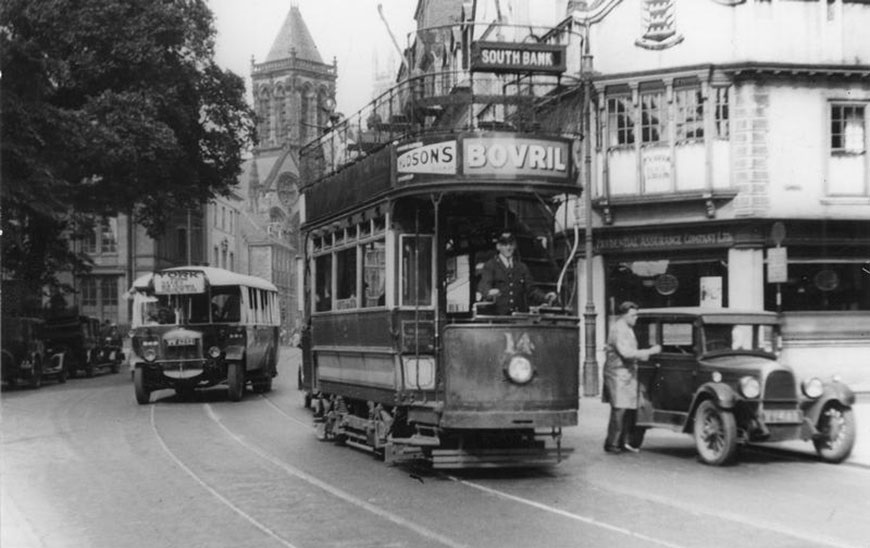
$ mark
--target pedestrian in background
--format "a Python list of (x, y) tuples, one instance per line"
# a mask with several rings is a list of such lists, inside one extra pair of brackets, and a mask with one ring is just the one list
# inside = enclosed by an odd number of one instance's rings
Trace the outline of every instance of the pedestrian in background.
[(620, 317), (614, 322), (608, 333), (604, 371), (604, 384), (602, 400), (611, 405), (611, 410), (604, 450), (609, 453), (619, 453), (625, 450), (637, 452), (642, 442), (644, 430), (635, 427), (638, 399), (637, 360), (647, 361), (650, 356), (662, 352), (659, 344), (647, 349), (638, 349), (634, 328), (638, 313), (638, 307), (635, 303), (628, 301), (621, 304), (619, 308)]
[(485, 263), (481, 272), (481, 278), (477, 290), (477, 300), (487, 299), (494, 301), (495, 315), (509, 315), (514, 312), (528, 312), (530, 304), (554, 303), (558, 297), (555, 292), (545, 293), (536, 287), (529, 268), (515, 256), (516, 242), (514, 235), (509, 230), (500, 234), (496, 241), (497, 254)]

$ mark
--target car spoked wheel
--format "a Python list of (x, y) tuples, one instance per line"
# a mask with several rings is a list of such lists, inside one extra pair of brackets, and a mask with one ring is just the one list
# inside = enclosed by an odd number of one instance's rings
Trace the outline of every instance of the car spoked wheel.
[(736, 451), (737, 433), (736, 422), (732, 412), (720, 410), (713, 401), (708, 400), (701, 403), (694, 417), (694, 434), (697, 450), (700, 458), (705, 464), (716, 465), (722, 465), (728, 463), (734, 456)]
[(821, 414), (817, 426), (819, 434), (813, 441), (816, 450), (823, 461), (834, 463), (838, 463), (846, 459), (851, 452), (855, 439), (855, 421), (852, 409), (835, 404), (828, 404)]

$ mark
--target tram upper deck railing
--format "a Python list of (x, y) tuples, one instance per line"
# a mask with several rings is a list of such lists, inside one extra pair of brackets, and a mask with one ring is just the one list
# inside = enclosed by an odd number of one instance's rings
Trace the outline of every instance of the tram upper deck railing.
[[(320, 136), (303, 146), (300, 152), (303, 185), (310, 185), (373, 153), (388, 144), (438, 133), (448, 134), (472, 131), (499, 131), (564, 135), (578, 133), (579, 116), (565, 116), (566, 106), (579, 113), (579, 97), (575, 67), (579, 67), (579, 48), (568, 47), (576, 34), (568, 24), (546, 29), (523, 26), (468, 23), (421, 29), (413, 33), (395, 85), (350, 116), (333, 120)], [(546, 66), (550, 62), (560, 66)]]

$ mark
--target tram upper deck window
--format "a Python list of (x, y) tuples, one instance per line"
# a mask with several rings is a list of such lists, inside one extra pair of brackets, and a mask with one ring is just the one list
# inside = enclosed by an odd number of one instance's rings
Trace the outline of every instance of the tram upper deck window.
[(357, 247), (355, 246), (336, 253), (336, 308), (339, 310), (358, 308), (357, 289)]
[(366, 243), (362, 246), (363, 252), (363, 289), (364, 299), (362, 306), (366, 308), (380, 307), (385, 305), (385, 297), (386, 247), (384, 239)]
[(402, 299), (401, 304), (405, 306), (432, 306), (432, 237), (428, 235), (401, 235)]
[(332, 307), (332, 254), (326, 254), (320, 256), (315, 259), (315, 282), (314, 286), (315, 292), (315, 311), (329, 311)]

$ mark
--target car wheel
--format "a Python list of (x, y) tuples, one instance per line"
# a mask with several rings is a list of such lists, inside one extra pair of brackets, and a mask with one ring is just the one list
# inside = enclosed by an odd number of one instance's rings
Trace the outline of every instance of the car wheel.
[(236, 402), (241, 400), (244, 394), (245, 387), (244, 366), (242, 362), (232, 362), (228, 364), (228, 396), (230, 400)]
[(832, 463), (840, 463), (848, 457), (854, 445), (856, 433), (856, 424), (852, 409), (830, 402), (822, 411), (817, 426), (820, 435), (813, 440), (816, 450), (822, 460)]
[(734, 456), (736, 451), (737, 434), (736, 421), (731, 411), (720, 410), (712, 400), (706, 400), (699, 405), (694, 418), (694, 435), (697, 451), (702, 461), (706, 464), (718, 466), (730, 462)]
[(58, 378), (58, 382), (62, 384), (66, 382), (67, 380), (67, 370), (65, 365), (61, 365), (60, 370), (57, 377)]
[(136, 368), (133, 373), (134, 387), (136, 400), (140, 405), (144, 405), (150, 403), (150, 391), (146, 386), (144, 380), (144, 371), (140, 368)]

